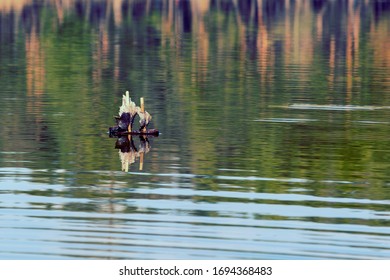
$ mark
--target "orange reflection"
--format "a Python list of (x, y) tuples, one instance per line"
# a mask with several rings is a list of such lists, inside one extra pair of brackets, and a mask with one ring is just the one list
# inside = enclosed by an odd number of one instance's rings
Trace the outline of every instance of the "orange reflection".
[[(360, 86), (360, 72), (362, 27), (368, 19), (372, 24), (368, 39), (374, 52), (373, 62), (388, 72), (390, 61), (388, 31), (388, 20), (383, 19), (376, 22), (374, 1), (364, 1), (346, 0), (341, 4), (335, 1), (286, 0), (282, 1), (263, 0), (243, 1), (184, 1), (180, 0), (172, 1), (108, 0), (100, 1), (48, 0), (40, 2), (40, 7), (48, 7), (54, 10), (54, 17), (45, 20), (55, 28), (60, 28), (70, 15), (75, 15), (89, 27), (99, 26), (93, 33), (91, 46), (92, 70), (92, 79), (95, 85), (100, 85), (103, 78), (103, 71), (113, 66), (112, 76), (116, 81), (120, 78), (122, 46), (118, 44), (113, 44), (112, 40), (119, 41), (122, 30), (136, 22), (136, 17), (144, 18), (151, 17), (143, 23), (153, 27), (161, 39), (159, 45), (162, 49), (172, 51), (172, 55), (167, 56), (165, 51), (161, 53), (161, 60), (178, 69), (184, 65), (191, 65), (190, 83), (197, 86), (204, 84), (213, 68), (227, 67), (228, 72), (238, 72), (239, 77), (245, 77), (248, 67), (254, 64), (259, 76), (259, 82), (262, 86), (274, 79), (277, 54), (283, 51), (283, 64), (286, 70), (286, 76), (300, 83), (306, 83), (309, 78), (306, 74), (316, 67), (317, 59), (328, 59), (327, 68), (323, 72), (324, 78), (328, 78), (329, 90), (334, 90), (337, 70), (343, 69), (346, 101), (351, 103), (354, 89)], [(26, 37), (27, 87), (29, 94), (39, 95), (43, 92), (45, 77), (44, 52), (40, 44), (39, 34), (43, 24), (38, 22), (42, 14), (37, 14), (31, 31)], [(19, 18), (26, 8), (33, 5), (34, 0), (2, 0), (0, 4), (0, 12), (6, 13), (14, 12)], [(225, 64), (224, 57), (233, 49), (238, 52), (234, 66)], [(180, 53), (184, 47), (184, 38), (191, 39), (189, 56), (183, 57)], [(176, 77), (181, 84), (190, 82), (180, 70)], [(337, 27), (332, 26), (333, 19), (328, 17), (335, 15), (340, 16)], [(211, 55), (215, 56), (216, 65), (210, 65)], [(15, 23), (16, 32), (20, 30)], [(18, 18), (15, 22), (24, 22)], [(315, 10), (313, 5), (319, 5)], [(386, 80), (390, 75), (385, 75)], [(281, 50), (276, 48), (277, 44)]]
[(346, 89), (347, 93), (346, 100), (347, 104), (351, 102), (352, 94), (352, 90), (355, 70), (358, 68), (359, 64), (358, 65), (359, 57), (359, 36), (360, 16), (359, 18), (360, 10), (360, 5), (357, 6), (355, 10), (354, 6), (354, 2), (356, 2), (352, 0), (348, 0), (348, 14), (347, 31), (346, 38), (347, 36), (346, 51)]
[(334, 88), (335, 76), (335, 69), (336, 59), (336, 55), (335, 40), (333, 35), (330, 40), (329, 60), (329, 72), (328, 81), (331, 92)]
[(8, 13), (12, 11), (17, 13), (19, 14), (27, 4), (31, 4), (32, 2), (32, 0), (4, 0), (0, 1), (0, 11), (4, 13)]
[(27, 35), (25, 42), (26, 58), (26, 74), (27, 92), (27, 96), (34, 97), (34, 98), (27, 99), (31, 102), (28, 105), (29, 110), (36, 112), (40, 108), (41, 104), (40, 97), (44, 93), (45, 79), (45, 57), (43, 48), (41, 47), (41, 43), (38, 35), (34, 26), (31, 33)]

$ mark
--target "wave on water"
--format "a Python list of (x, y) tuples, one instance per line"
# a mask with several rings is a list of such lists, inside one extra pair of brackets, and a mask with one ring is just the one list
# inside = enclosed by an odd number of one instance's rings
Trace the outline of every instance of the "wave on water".
[(390, 109), (390, 106), (377, 106), (361, 105), (363, 106), (355, 105), (343, 105), (331, 104), (327, 105), (313, 104), (298, 103), (294, 103), (294, 104), (278, 106), (271, 106), (274, 108), (296, 109), (303, 110), (325, 110), (338, 111), (367, 110), (385, 110)]

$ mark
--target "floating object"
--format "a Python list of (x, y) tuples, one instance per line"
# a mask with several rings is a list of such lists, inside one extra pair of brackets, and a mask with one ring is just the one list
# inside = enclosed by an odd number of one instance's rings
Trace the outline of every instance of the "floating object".
[[(160, 132), (156, 129), (146, 129), (152, 118), (152, 116), (145, 110), (144, 99), (142, 96), (140, 100), (141, 107), (136, 106), (136, 104), (131, 101), (128, 90), (122, 98), (122, 104), (119, 109), (119, 116), (114, 117), (118, 126), (108, 128), (110, 137), (117, 137), (125, 135), (133, 135), (158, 136)], [(138, 115), (140, 119), (140, 126), (139, 130), (133, 130), (134, 119)]]
[[(109, 137), (118, 137), (115, 145), (115, 149), (119, 149), (119, 155), (122, 165), (122, 170), (128, 173), (129, 166), (135, 162), (138, 157), (140, 160), (139, 170), (143, 170), (144, 158), (145, 154), (149, 152), (151, 148), (150, 144), (148, 140), (148, 136), (158, 137), (159, 133), (158, 129), (146, 129), (152, 118), (152, 117), (145, 109), (144, 97), (140, 97), (140, 107), (136, 106), (136, 104), (131, 101), (128, 90), (122, 98), (122, 104), (119, 109), (119, 116), (115, 117), (117, 126), (109, 128)], [(139, 122), (140, 126), (139, 130), (133, 130), (134, 121), (136, 116), (140, 118)], [(138, 135), (140, 140), (140, 144), (137, 150), (133, 138), (134, 135)]]

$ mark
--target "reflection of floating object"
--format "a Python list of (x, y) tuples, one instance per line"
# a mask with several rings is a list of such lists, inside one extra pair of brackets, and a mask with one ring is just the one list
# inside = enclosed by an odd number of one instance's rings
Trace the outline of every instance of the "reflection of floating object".
[(327, 105), (307, 104), (290, 104), (292, 105), (280, 106), (271, 106), (274, 108), (296, 109), (307, 110), (328, 110), (341, 111), (362, 110), (381, 110), (390, 109), (390, 106), (365, 106), (345, 105)]
[(143, 168), (143, 163), (144, 155), (150, 151), (151, 147), (149, 142), (146, 137), (140, 136), (140, 144), (137, 149), (131, 136), (127, 137), (128, 136), (123, 136), (118, 138), (115, 144), (115, 149), (119, 149), (119, 153), (120, 159), (122, 163), (122, 170), (128, 173), (129, 166), (135, 162), (136, 158), (140, 158), (140, 165), (139, 169), (142, 170)]
[[(122, 104), (119, 109), (119, 116), (115, 117), (116, 122), (117, 126), (109, 128), (109, 135), (115, 137), (115, 136), (130, 135), (149, 135), (158, 136), (159, 131), (155, 129), (146, 129), (152, 118), (152, 116), (145, 110), (144, 105), (144, 99), (140, 98), (141, 107), (136, 106), (135, 102), (132, 102), (129, 96), (129, 92), (127, 90), (125, 95), (123, 95), (122, 100)], [(140, 120), (140, 127), (138, 131), (132, 131), (134, 120), (137, 115), (139, 116)]]

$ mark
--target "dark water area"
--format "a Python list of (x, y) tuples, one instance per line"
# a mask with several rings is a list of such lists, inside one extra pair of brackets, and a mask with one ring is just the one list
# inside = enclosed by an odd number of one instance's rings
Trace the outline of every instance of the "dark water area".
[[(0, 259), (390, 259), (390, 5), (388, 1), (330, 0), (237, 1), (221, 0), (190, 1), (74, 0), (52, 0), (0, 1)], [(112, 126), (126, 89), (136, 104), (144, 96), (146, 109), (153, 117), (149, 127), (158, 129), (162, 134), (144, 141), (137, 136), (132, 138), (136, 151), (131, 153), (115, 148), (117, 139), (107, 137), (108, 127)]]

